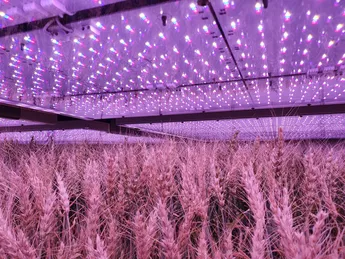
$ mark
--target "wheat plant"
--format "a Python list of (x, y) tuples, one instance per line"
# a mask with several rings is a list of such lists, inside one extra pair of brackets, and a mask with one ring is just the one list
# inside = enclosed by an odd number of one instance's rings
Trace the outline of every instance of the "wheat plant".
[(46, 145), (39, 145), (32, 142), (29, 146), (7, 141), (1, 144), (0, 163), (0, 258), (30, 259), (35, 258), (100, 258), (164, 258), (168, 259), (189, 258), (251, 258), (255, 259), (274, 258), (302, 259), (345, 258), (345, 194), (344, 145), (310, 142), (286, 142), (280, 130), (278, 139), (273, 141), (238, 142), (236, 134), (230, 141), (214, 142), (185, 141), (169, 139), (153, 144), (139, 143), (135, 144), (97, 145), (86, 144), (58, 145), (53, 142)]

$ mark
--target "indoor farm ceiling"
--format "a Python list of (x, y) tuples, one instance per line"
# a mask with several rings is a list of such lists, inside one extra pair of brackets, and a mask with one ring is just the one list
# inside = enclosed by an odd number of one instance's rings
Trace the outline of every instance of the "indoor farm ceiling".
[[(138, 119), (134, 124), (129, 121), (121, 126), (202, 139), (230, 138), (237, 130), (244, 139), (250, 139), (260, 136), (267, 138), (275, 137), (278, 127), (285, 127), (289, 138), (343, 138), (345, 91), (345, 2), (340, 0), (269, 1), (268, 8), (264, 8), (261, 1), (214, 0), (201, 7), (196, 1), (77, 1), (30, 1), (24, 4), (20, 1), (6, 0), (1, 2), (0, 55), (0, 98), (4, 103), (57, 114), (61, 114), (84, 120), (101, 120), (106, 123), (113, 119), (120, 126), (120, 119), (131, 117)], [(299, 114), (297, 107), (307, 107), (303, 114)], [(186, 114), (174, 119), (163, 116)], [(261, 110), (269, 110), (271, 115), (262, 115)], [(1, 126), (13, 125), (1, 120)], [(218, 117), (223, 111), (227, 115)], [(237, 112), (235, 117), (231, 112)]]

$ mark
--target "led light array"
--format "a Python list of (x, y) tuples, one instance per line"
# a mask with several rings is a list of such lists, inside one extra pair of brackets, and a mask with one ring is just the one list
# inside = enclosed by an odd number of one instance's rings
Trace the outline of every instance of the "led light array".
[[(260, 2), (236, 1), (231, 2), (219, 0), (212, 4), (216, 5), (218, 10), (226, 10), (220, 17), (220, 21), (222, 26), (227, 33), (227, 38), (237, 60), (239, 61), (240, 69), (244, 75), (249, 77), (262, 76), (266, 76), (270, 73), (275, 74), (284, 74), (305, 72), (312, 67), (323, 67), (342, 64), (344, 62), (343, 51), (340, 47), (344, 37), (345, 30), (343, 17), (345, 5), (338, 3), (334, 3), (334, 5), (324, 2), (303, 1), (303, 5), (294, 1), (286, 2), (278, 2), (270, 4), (269, 8), (264, 10)], [(319, 13), (321, 9), (323, 13)]]
[(76, 143), (80, 142), (93, 143), (121, 143), (126, 142), (130, 143), (139, 142), (151, 143), (159, 141), (159, 140), (147, 137), (135, 137), (125, 136), (113, 134), (90, 130), (68, 130), (64, 131), (60, 130), (55, 131), (29, 132), (16, 132), (0, 133), (0, 142), (5, 141), (14, 140), (20, 143), (27, 143), (33, 140), (39, 144), (46, 144), (50, 142), (48, 141), (54, 140), (55, 143)]
[(236, 132), (239, 132), (238, 139), (245, 140), (253, 140), (258, 137), (261, 139), (276, 139), (279, 127), (283, 129), (285, 139), (290, 139), (337, 138), (341, 138), (345, 137), (345, 115), (322, 115), (320, 116), (286, 117), (272, 118), (248, 119), (213, 121), (186, 122), (182, 123), (178, 122), (174, 123), (128, 125), (126, 126), (139, 128), (145, 130), (160, 132), (198, 139), (209, 139), (213, 140), (226, 139), (231, 139)]
[[(216, 33), (214, 24), (200, 26), (195, 37), (189, 36), (186, 32), (192, 28), (184, 29), (185, 42), (174, 44), (169, 43), (168, 35), (172, 36), (181, 31), (179, 19), (174, 16), (170, 17), (171, 24), (168, 33), (158, 32), (156, 41), (151, 37), (154, 29), (150, 23), (149, 15), (140, 12), (134, 21), (140, 26), (135, 30), (123, 16), (120, 17), (123, 28), (112, 25), (107, 28), (100, 22), (95, 22), (96, 26), (104, 33), (100, 38), (92, 34), (88, 40), (75, 39), (72, 43), (65, 43), (51, 38), (51, 45), (44, 49), (39, 48), (42, 33), (24, 36), (25, 45), (24, 54), (20, 53), (18, 48), (15, 44), (24, 40), (20, 37), (13, 37), (10, 49), (14, 52), (18, 51), (14, 56), (19, 59), (23, 57), (47, 72), (37, 73), (44, 84), (44, 77), (48, 79), (51, 86), (49, 94), (42, 89), (42, 95), (48, 94), (59, 95), (80, 93), (86, 91), (86, 93), (138, 88), (149, 88), (151, 84), (173, 86), (181, 84), (190, 84), (212, 80), (220, 80), (239, 77), (235, 70), (228, 65), (230, 55), (223, 53), (216, 53), (224, 45), (219, 38), (215, 39), (209, 35), (210, 41), (198, 40), (199, 35)], [(204, 59), (196, 59), (209, 50), (201, 51), (199, 47), (186, 53), (184, 49), (189, 49), (195, 44), (202, 46), (203, 43), (212, 44), (213, 48), (211, 55), (213, 61)], [(142, 48), (132, 39), (144, 32), (142, 28), (146, 28), (149, 22), (147, 38), (151, 40), (146, 42), (143, 50), (136, 53), (128, 48), (135, 49)], [(210, 68), (215, 66), (218, 62), (223, 63), (230, 72), (230, 77), (217, 77), (218, 71)], [(162, 49), (166, 51), (171, 51), (174, 55), (175, 62), (166, 54), (157, 54), (157, 49)], [(121, 29), (124, 38), (120, 39), (107, 36)], [(108, 39), (110, 43), (119, 42), (116, 44), (106, 44), (119, 47), (107, 47), (99, 42), (103, 39)], [(105, 46), (110, 56), (101, 59), (100, 53), (104, 53)], [(189, 17), (196, 14), (189, 14), (188, 8), (184, 17)], [(68, 70), (62, 64), (72, 64)], [(128, 54), (136, 56), (127, 60)], [(25, 86), (30, 86), (32, 82), (25, 82)], [(53, 83), (51, 78), (50, 73), (54, 74)], [(170, 64), (173, 72), (168, 72)], [(36, 93), (41, 87), (35, 87)], [(185, 55), (194, 53), (189, 58)], [(25, 74), (32, 73), (29, 69)], [(160, 68), (167, 68), (165, 72)], [(206, 79), (205, 72), (209, 75)], [(37, 84), (39, 80), (33, 80)], [(192, 38), (196, 39), (194, 44)], [(226, 70), (223, 75), (227, 75)], [(65, 45), (74, 45), (69, 47)], [(118, 53), (122, 53), (123, 57)]]
[[(291, 79), (285, 78), (282, 80), (277, 80), (269, 90), (273, 100), (269, 101), (265, 94), (267, 90), (266, 88), (267, 80), (260, 80), (256, 82), (254, 90), (248, 90), (253, 96), (257, 90), (261, 97), (261, 102), (253, 105), (247, 103), (243, 96), (248, 96), (248, 92), (239, 87), (240, 83), (217, 85), (200, 86), (177, 90), (153, 91), (148, 91), (97, 96), (72, 97), (72, 98), (57, 99), (47, 102), (56, 104), (56, 108), (67, 112), (76, 113), (82, 116), (88, 115), (94, 117), (134, 116), (150, 114), (153, 115), (195, 111), (206, 111), (259, 108), (262, 107), (289, 106), (326, 103), (337, 103), (345, 101), (345, 89), (342, 87), (344, 78), (342, 77), (329, 76), (326, 78), (312, 78), (300, 77)], [(281, 87), (277, 88), (278, 83)]]
[[(240, 109), (281, 105), (290, 105), (326, 102), (330, 103), (344, 101), (344, 76), (328, 74), (318, 78), (307, 78), (298, 76), (266, 80), (246, 80), (247, 88), (240, 79), (239, 73), (208, 9), (199, 7), (192, 1), (183, 1), (135, 11), (128, 14), (117, 14), (92, 21), (100, 32), (100, 35), (92, 34), (86, 39), (76, 38), (69, 42), (52, 38), (43, 31), (9, 37), (2, 40), (0, 51), (5, 52), (0, 57), (0, 91), (2, 97), (90, 117), (139, 115), (209, 110)], [(341, 4), (328, 6), (321, 2), (316, 5), (311, 1), (304, 1), (303, 11), (296, 3), (274, 3), (265, 11), (259, 3), (236, 1), (212, 1), (216, 11), (226, 10), (218, 15), (242, 74), (246, 78), (295, 73), (305, 73), (310, 69), (318, 66), (322, 68), (341, 65), (345, 57), (344, 50), (339, 48), (344, 29), (342, 25), (344, 8)], [(93, 94), (100, 92), (105, 94), (81, 97), (63, 97), (68, 95)], [(161, 24), (161, 13), (167, 14), (167, 27)], [(111, 94), (106, 92), (122, 92), (147, 89), (151, 91)], [(207, 84), (224, 80), (239, 80), (233, 83)], [(183, 90), (178, 86), (193, 85)], [(321, 7), (324, 13), (316, 13)], [(300, 11), (304, 15), (295, 15)], [(83, 24), (74, 24), (78, 27)]]
[[(263, 80), (255, 81), (253, 89), (248, 90), (253, 96), (256, 92), (261, 95), (260, 103), (253, 105), (247, 103), (248, 95), (247, 91), (241, 87), (241, 83), (207, 85), (173, 90), (174, 89), (101, 95), (78, 97), (50, 98), (49, 96), (34, 97), (34, 95), (22, 95), (21, 100), (26, 102), (45, 107), (54, 108), (69, 113), (98, 118), (100, 116), (105, 116), (109, 117), (118, 116), (138, 115), (195, 111), (204, 111), (236, 109), (246, 109), (254, 107), (266, 107), (272, 105), (288, 106), (293, 105), (310, 104), (308, 103), (317, 104), (321, 102), (332, 103), (344, 100), (343, 77), (329, 76), (320, 78), (297, 77), (292, 79), (287, 78), (276, 80), (269, 89), (270, 94), (273, 98), (274, 102), (268, 100), (265, 94), (267, 90), (267, 80)], [(16, 92), (4, 97), (13, 99), (14, 95), (18, 96)], [(11, 88), (11, 84), (3, 84), (8, 87), (3, 89)]]
[[(43, 98), (35, 98), (28, 96), (26, 101), (40, 106), (52, 108), (68, 113), (97, 118), (106, 116), (107, 117), (137, 115), (186, 112), (193, 111), (205, 111), (239, 109), (249, 109), (253, 107), (260, 108), (260, 107), (287, 106), (314, 104), (325, 103), (337, 103), (345, 100), (344, 89), (341, 87), (343, 78), (328, 76), (328, 78), (313, 78), (313, 79), (302, 77), (291, 79), (276, 80), (283, 86), (278, 90), (272, 87), (270, 90), (275, 102), (268, 102), (267, 98), (264, 94), (266, 91), (266, 80), (262, 80), (255, 82), (261, 96), (262, 103), (252, 106), (247, 104), (242, 96), (249, 96), (246, 91), (238, 87), (240, 84), (235, 83), (231, 84), (200, 86), (176, 90), (163, 90), (149, 91), (115, 94), (92, 96), (76, 97), (54, 98), (47, 97)], [(253, 94), (255, 90), (248, 91)], [(22, 97), (22, 101), (26, 100)]]

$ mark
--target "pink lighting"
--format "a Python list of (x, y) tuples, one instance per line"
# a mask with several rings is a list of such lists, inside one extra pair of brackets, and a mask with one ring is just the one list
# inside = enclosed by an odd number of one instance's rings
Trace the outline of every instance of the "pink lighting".
[(262, 9), (262, 6), (260, 2), (256, 2), (255, 7), (256, 13), (260, 13)]
[(13, 18), (9, 16), (5, 13), (1, 11), (0, 12), (0, 17), (2, 17), (8, 20), (13, 21)]
[(289, 11), (285, 11), (285, 16), (284, 14), (285, 18), (285, 21), (289, 21), (291, 17), (291, 13)]
[(336, 32), (338, 32), (342, 29), (344, 25), (342, 24), (338, 24), (336, 27)]
[[(201, 7), (195, 0), (167, 2), (144, 8), (132, 9), (73, 23), (65, 24), (68, 34), (54, 22), (47, 31), (40, 29), (6, 36), (1, 39), (0, 56), (0, 97), (31, 104), (35, 102), (37, 107), (51, 107), (55, 110), (92, 119), (156, 115), (169, 113), (176, 114), (183, 112), (211, 112), (220, 110), (247, 109), (278, 105), (293, 107), (299, 105), (318, 105), (322, 100), (326, 102), (345, 102), (342, 84), (335, 85), (343, 80), (344, 52), (342, 48), (344, 26), (342, 1), (329, 4), (324, 1), (304, 0), (298, 5), (288, 1), (269, 4), (266, 10), (261, 1), (210, 1), (218, 18), (218, 22), (213, 16), (209, 6)], [(26, 12), (22, 18), (19, 11), (13, 16), (8, 14), (7, 9), (19, 6), (19, 0), (11, 0), (2, 10), (1, 28), (39, 19), (39, 15), (30, 15)], [(66, 1), (66, 6), (73, 14), (84, 9), (104, 6), (114, 2), (89, 0), (78, 3)], [(243, 85), (241, 76), (249, 79), (247, 89)], [(167, 16), (166, 25), (162, 24), (162, 14)], [(275, 76), (274, 80), (254, 78)], [(290, 75), (298, 73), (302, 74), (293, 79)], [(332, 72), (324, 68), (336, 66)], [(13, 21), (6, 19), (5, 14), (12, 17)], [(315, 74), (309, 72), (313, 69), (319, 69)], [(100, 93), (86, 96), (85, 93)], [(218, 27), (222, 28), (224, 36)]]
[(312, 19), (312, 24), (317, 24), (318, 21), (320, 17), (319, 15), (314, 15)]
[(313, 38), (313, 37), (310, 33), (307, 37), (307, 41), (310, 42)]

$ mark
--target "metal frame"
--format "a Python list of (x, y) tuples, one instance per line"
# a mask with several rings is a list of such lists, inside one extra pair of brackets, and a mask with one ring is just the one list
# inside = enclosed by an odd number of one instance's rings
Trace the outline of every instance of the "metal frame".
[(109, 124), (103, 122), (91, 121), (74, 120), (70, 121), (64, 121), (58, 122), (54, 124), (45, 124), (18, 126), (0, 127), (0, 133), (5, 132), (18, 132), (39, 131), (46, 131), (61, 130), (82, 129), (99, 130), (97, 131), (109, 132), (109, 128), (110, 128)]
[(111, 125), (110, 120), (109, 122), (91, 121), (87, 121), (76, 119), (73, 120), (65, 121), (60, 121), (54, 124), (48, 124), (28, 125), (16, 126), (0, 127), (0, 133), (17, 132), (24, 132), (37, 131), (41, 132), (44, 131), (67, 130), (81, 129), (90, 130), (96, 130), (102, 132), (123, 135), (139, 137), (145, 137), (162, 138), (168, 134), (160, 133), (149, 132), (134, 128), (130, 128), (123, 126)]
[[(274, 75), (267, 76), (248, 78), (231, 79), (227, 80), (207, 82), (198, 83), (190, 84), (182, 84), (178, 86), (174, 89), (161, 89), (158, 91), (176, 91), (187, 88), (207, 86), (210, 85), (217, 85), (230, 83), (241, 82), (253, 81), (262, 80), (269, 80), (281, 78), (296, 77), (307, 76), (307, 73), (294, 73), (290, 74)], [(58, 100), (71, 97), (98, 96), (99, 95), (103, 96), (113, 94), (118, 94), (129, 93), (142, 92), (153, 91), (150, 89), (134, 89), (130, 90), (122, 90), (116, 91), (98, 92), (86, 93), (66, 95), (59, 97), (54, 97), (55, 100)]]
[(52, 124), (56, 123), (59, 119), (65, 117), (57, 114), (47, 112), (43, 112), (31, 109), (29, 109), (17, 106), (8, 105), (0, 104), (0, 117), (2, 118), (18, 120), (26, 120), (39, 122), (44, 123)]
[(230, 54), (233, 60), (239, 74), (242, 82), (247, 91), (248, 94), (252, 102), (253, 103), (254, 103), (253, 99), (249, 91), (249, 89), (245, 80), (235, 57), (229, 43), (222, 27), (218, 18), (211, 2), (209, 0), (208, 5), (208, 6), (213, 17), (222, 36), (222, 40), (223, 39)]
[[(293, 116), (319, 115), (334, 114), (340, 114), (345, 113), (345, 104), (330, 104), (326, 105), (312, 105), (293, 107), (266, 108), (258, 109), (225, 111), (211, 112), (189, 113), (183, 114), (173, 114), (154, 116), (132, 117), (113, 118), (98, 120), (86, 120), (49, 113), (45, 113), (30, 109), (26, 109), (19, 107), (13, 107), (4, 105), (0, 105), (0, 117), (14, 119), (23, 119), (48, 123), (51, 124), (46, 124), (0, 127), (0, 133), (5, 132), (49, 131), (58, 130), (85, 129), (102, 131), (104, 132), (131, 136), (150, 137), (159, 138), (168, 136), (170, 134), (146, 131), (139, 128), (129, 127), (127, 125), (137, 124), (154, 123), (182, 122), (195, 121), (222, 120), (253, 118), (259, 119), (260, 118), (274, 117)], [(176, 137), (184, 137), (182, 136), (173, 136)]]
[(221, 111), (215, 112), (206, 112), (178, 114), (162, 115), (155, 116), (135, 117), (126, 117), (118, 118), (114, 119), (117, 126), (118, 125), (127, 125), (134, 124), (155, 123), (180, 122), (194, 121), (217, 120), (225, 120), (238, 119), (255, 118), (257, 119), (262, 118), (273, 117), (296, 116), (317, 115), (334, 114), (338, 114), (345, 113), (345, 104), (330, 104), (326, 105), (318, 105), (312, 106), (312, 105), (292, 107), (263, 108), (259, 109), (241, 110)]
[(0, 118), (16, 120), (25, 120), (43, 123), (45, 124), (30, 125), (10, 126), (0, 127), (0, 133), (7, 132), (17, 132), (40, 131), (68, 130), (77, 129), (84, 129), (95, 130), (109, 133), (132, 136), (151, 137), (160, 138), (165, 136), (168, 134), (148, 132), (139, 129), (116, 125), (113, 120), (106, 120), (102, 121), (92, 120), (85, 120), (77, 118), (46, 112), (42, 112), (37, 110), (8, 105), (0, 104)]

